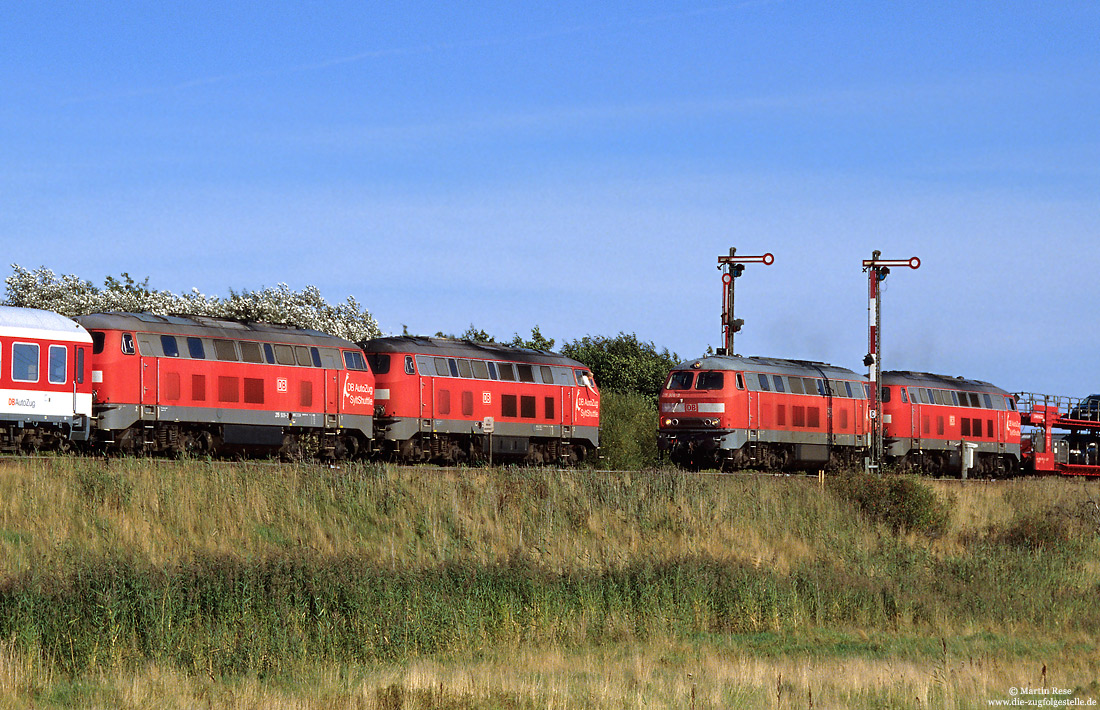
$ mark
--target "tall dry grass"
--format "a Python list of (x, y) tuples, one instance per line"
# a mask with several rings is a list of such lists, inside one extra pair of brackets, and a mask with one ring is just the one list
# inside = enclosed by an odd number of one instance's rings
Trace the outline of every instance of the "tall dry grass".
[(971, 707), (1047, 664), (1049, 682), (1095, 693), (1100, 625), (1100, 493), (1094, 481), (1022, 480), (1005, 484), (916, 482), (898, 490), (931, 491), (948, 514), (944, 527), (917, 532), (835, 488), (797, 477), (696, 476), (657, 470), (620, 475), (588, 470), (466, 469), (446, 471), (373, 465), (329, 466), (141, 460), (34, 459), (0, 461), (0, 708), (35, 705), (290, 707), (355, 707), (680, 707), (694, 689), (696, 707), (806, 707), (811, 692), (819, 707)]

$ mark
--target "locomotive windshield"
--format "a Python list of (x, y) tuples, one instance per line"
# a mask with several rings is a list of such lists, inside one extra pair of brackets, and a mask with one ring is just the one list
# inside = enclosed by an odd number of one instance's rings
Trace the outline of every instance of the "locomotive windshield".
[(719, 390), (723, 388), (724, 384), (724, 372), (720, 371), (715, 371), (709, 372), (705, 371), (699, 373), (696, 385), (696, 389), (701, 390)]
[(677, 371), (672, 373), (666, 388), (670, 390), (686, 390), (691, 389), (694, 379), (694, 372), (690, 371)]

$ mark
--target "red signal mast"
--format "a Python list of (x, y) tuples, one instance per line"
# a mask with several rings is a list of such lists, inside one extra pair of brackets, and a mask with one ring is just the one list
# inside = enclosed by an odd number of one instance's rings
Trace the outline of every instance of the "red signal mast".
[(883, 424), (881, 414), (882, 405), (881, 384), (881, 306), (879, 290), (879, 282), (883, 281), (890, 272), (890, 267), (908, 267), (915, 270), (920, 267), (920, 259), (915, 256), (907, 260), (882, 260), (880, 251), (874, 250), (871, 259), (862, 261), (863, 270), (869, 272), (869, 297), (868, 316), (869, 338), (868, 353), (864, 360), (864, 364), (869, 367), (869, 375), (871, 394), (869, 398), (874, 404), (871, 410), (873, 439), (868, 469), (879, 471), (884, 458)]
[(718, 269), (725, 269), (722, 276), (723, 290), (722, 328), (724, 348), (720, 350), (719, 354), (734, 354), (733, 344), (734, 340), (734, 333), (740, 330), (744, 323), (743, 319), (734, 319), (734, 287), (736, 278), (742, 275), (745, 263), (761, 263), (765, 265), (770, 265), (774, 263), (774, 257), (770, 252), (759, 256), (735, 256), (736, 248), (731, 247), (728, 256), (719, 256), (718, 261)]

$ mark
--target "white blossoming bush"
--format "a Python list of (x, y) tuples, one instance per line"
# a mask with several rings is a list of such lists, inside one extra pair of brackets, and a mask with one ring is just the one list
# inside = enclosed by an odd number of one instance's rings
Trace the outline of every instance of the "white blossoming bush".
[(271, 323), (279, 323), (316, 330), (356, 342), (380, 336), (380, 330), (374, 318), (352, 297), (340, 304), (333, 305), (326, 302), (317, 286), (309, 286), (300, 291), (292, 291), (286, 283), (256, 291), (230, 291), (230, 297), (208, 296), (195, 289), (185, 294), (153, 290), (148, 285), (148, 278), (137, 283), (125, 272), (120, 279), (108, 276), (102, 289), (74, 275), (59, 276), (45, 266), (32, 270), (13, 264), (13, 274), (5, 279), (6, 293), (4, 305), (44, 309), (70, 316), (107, 312), (147, 312), (162, 315), (197, 315)]

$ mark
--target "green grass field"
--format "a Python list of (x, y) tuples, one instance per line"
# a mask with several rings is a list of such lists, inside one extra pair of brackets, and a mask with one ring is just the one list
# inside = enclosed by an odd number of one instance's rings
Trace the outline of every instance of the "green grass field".
[(501, 469), (430, 470), (371, 465), (341, 466), (46, 458), (0, 461), (0, 707), (467, 708), (968, 708), (1011, 697), (1012, 688), (1067, 689), (1055, 698), (1087, 703), (1100, 693), (1100, 490), (1096, 482), (1023, 480), (1000, 484), (837, 477), (825, 482), (803, 477), (689, 475), (659, 470), (620, 474), (589, 470)]

